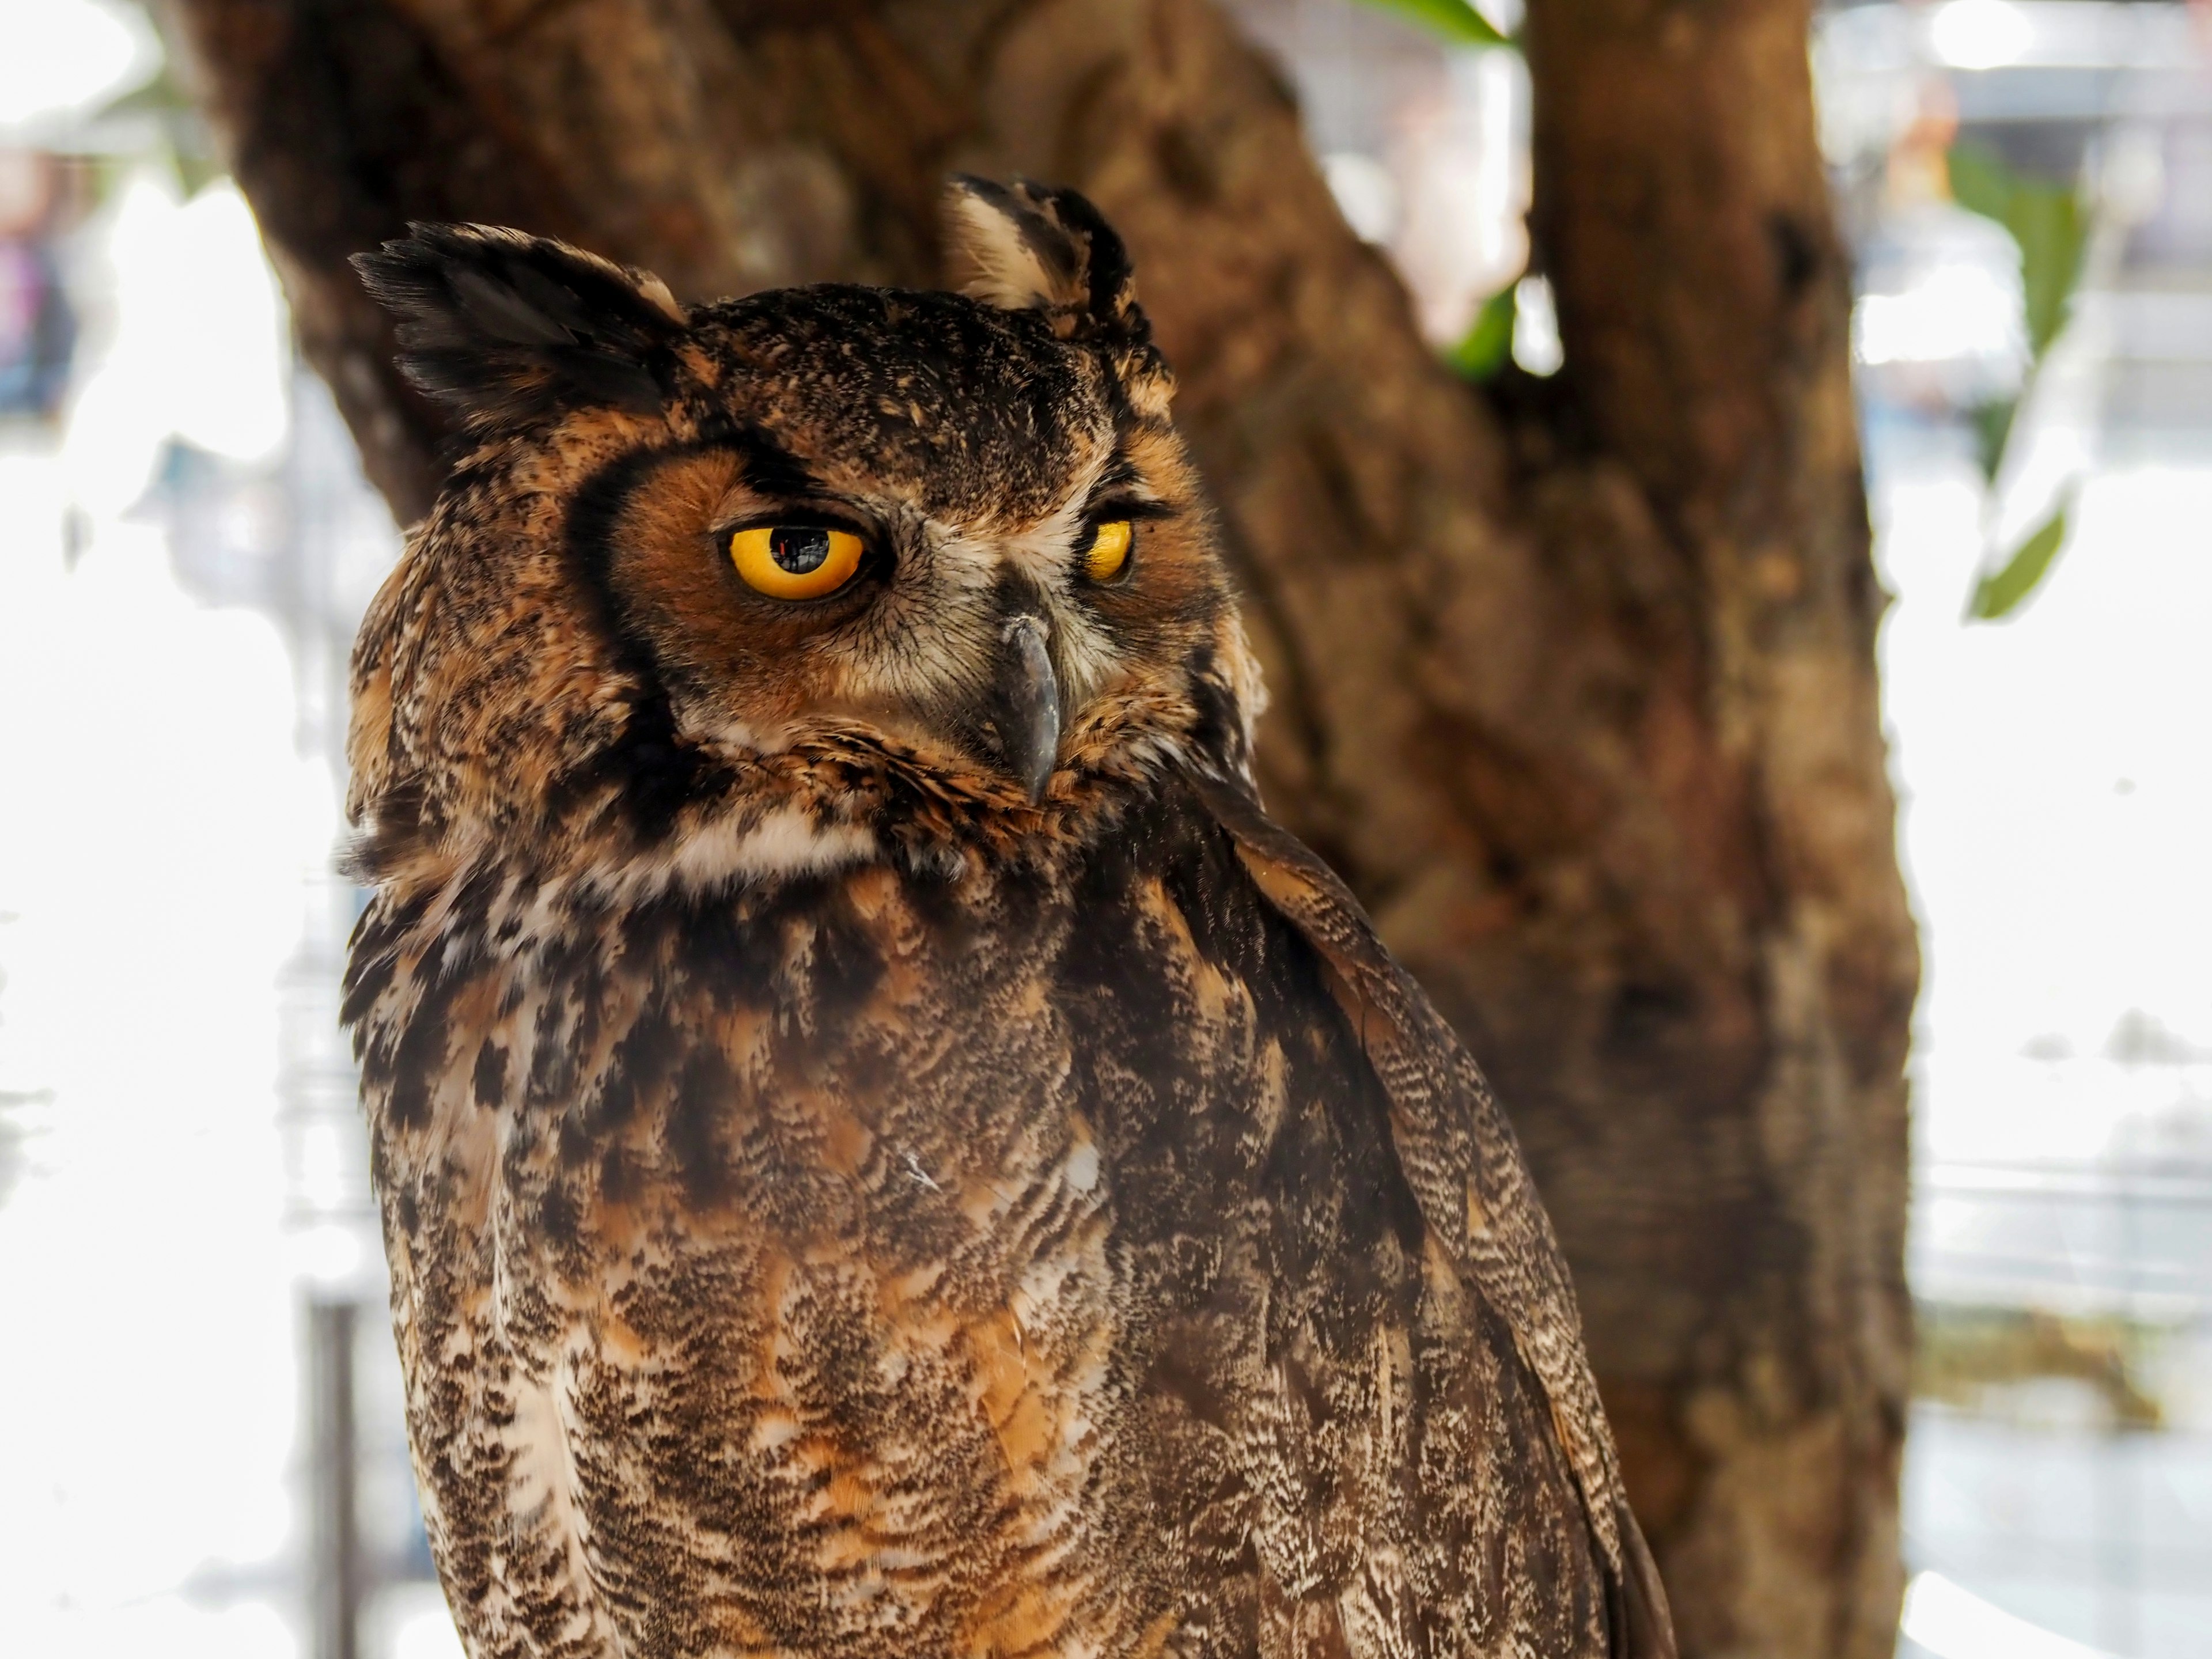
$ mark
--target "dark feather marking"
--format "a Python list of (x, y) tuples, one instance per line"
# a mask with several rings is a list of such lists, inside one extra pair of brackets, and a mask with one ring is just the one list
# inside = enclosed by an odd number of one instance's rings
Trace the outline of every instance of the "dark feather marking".
[(595, 1109), (591, 1115), (592, 1127), (601, 1133), (619, 1129), (634, 1120), (641, 1099), (653, 1099), (661, 1092), (681, 1049), (665, 1002), (657, 999), (642, 1010), (615, 1045), (600, 1080)]
[(447, 932), (463, 937), (480, 937), (492, 905), (505, 882), (505, 871), (496, 863), (487, 861), (464, 878), (453, 896)]
[[(387, 1110), (393, 1123), (402, 1128), (417, 1128), (429, 1121), (431, 1096), (444, 1071), (449, 1046), (448, 1018), (454, 996), (465, 981), (462, 975), (431, 976), (410, 1020), (403, 1029), (391, 1061)], [(435, 966), (427, 960), (418, 972), (435, 975)], [(364, 1079), (379, 1081), (365, 1064)]]
[(692, 1050), (677, 1079), (666, 1124), (670, 1147), (687, 1199), (695, 1208), (703, 1208), (726, 1199), (730, 1183), (725, 1133), (736, 1104), (738, 1080), (719, 1049), (702, 1045)]
[(391, 1080), (400, 1029), (392, 1024), (374, 1025), (365, 1023), (355, 1028), (353, 1047), (357, 1065), (361, 1071), (364, 1091), (387, 1088)]
[(835, 1033), (842, 1040), (851, 1022), (866, 1006), (884, 976), (885, 963), (875, 939), (853, 908), (848, 896), (841, 886), (817, 914), (811, 955), (809, 981), (814, 1022), (818, 1030)]
[(472, 1091), (475, 1101), (480, 1108), (495, 1109), (503, 1099), (507, 1085), (507, 1054), (505, 1047), (488, 1036), (479, 1047), (472, 1071)]
[(356, 1027), (393, 980), (402, 944), (426, 913), (435, 894), (425, 890), (403, 901), (380, 895), (356, 919), (349, 941), (348, 963), (343, 982), (340, 1024)]
[(641, 1171), (623, 1146), (618, 1144), (605, 1147), (600, 1164), (599, 1184), (601, 1197), (609, 1204), (627, 1205), (635, 1199), (640, 1191)]
[(356, 939), (343, 982), (340, 1018), (343, 1024), (358, 1029), (366, 1014), (392, 983), (397, 969), (397, 955), (387, 941), (372, 944)]
[(1198, 714), (1188, 739), (1197, 755), (1225, 777), (1241, 775), (1250, 763), (1242, 714), (1232, 690), (1223, 678), (1213, 647), (1208, 644), (1193, 651), (1185, 665), (1191, 701)]
[(575, 986), (556, 982), (556, 988), (549, 992), (537, 1011), (532, 1035), (531, 1060), (522, 1103), (527, 1111), (562, 1104), (573, 1090), (579, 1073), (581, 1032), (568, 1024), (572, 1015), (580, 1022), (590, 1002)]
[(667, 938), (673, 970), (685, 987), (703, 993), (722, 1009), (769, 1009), (778, 1005), (785, 965), (784, 939), (789, 928), (816, 915), (828, 902), (830, 889), (824, 878), (811, 875), (764, 889), (746, 889), (713, 902), (686, 903), (670, 902), (640, 907), (624, 928), (628, 949), (641, 955), (650, 939)]
[(508, 914), (499, 926), (495, 936), (495, 944), (508, 944), (519, 936), (524, 925), (524, 919), (535, 902), (540, 889), (540, 883), (534, 873), (526, 872), (517, 876), (514, 880)]
[(658, 468), (684, 450), (641, 448), (626, 453), (601, 468), (580, 487), (569, 506), (565, 531), (565, 554), (617, 671), (633, 688), (618, 739), (597, 753), (583, 772), (560, 780), (554, 793), (556, 814), (610, 787), (615, 789), (631, 833), (641, 847), (665, 841), (684, 808), (698, 799), (726, 792), (734, 780), (727, 767), (709, 758), (679, 733), (664, 673), (644, 630), (628, 616), (612, 573), (620, 516), (631, 494)]
[(548, 1185), (539, 1198), (538, 1224), (546, 1239), (559, 1250), (571, 1250), (580, 1243), (580, 1211), (577, 1200), (565, 1182), (556, 1181)]

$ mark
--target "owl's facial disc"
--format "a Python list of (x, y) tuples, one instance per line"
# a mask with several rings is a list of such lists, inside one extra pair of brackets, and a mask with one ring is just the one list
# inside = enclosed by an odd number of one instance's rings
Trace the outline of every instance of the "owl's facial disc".
[(1235, 631), (1223, 570), (1194, 467), (1170, 426), (1143, 413), (1114, 361), (1096, 343), (1063, 338), (1048, 317), (951, 295), (821, 288), (761, 295), (702, 313), (686, 346), (686, 380), (666, 436), (596, 459), (566, 533), (622, 661), (665, 702), (678, 742), (728, 756), (871, 747), (964, 793), (1055, 800), (1082, 793), (1084, 780), (1151, 767), (1198, 727), (1226, 729), (1212, 665)]
[(604, 513), (578, 526), (578, 550), (607, 599), (609, 622), (668, 696), (678, 732), (695, 742), (765, 753), (870, 730), (915, 761), (952, 775), (996, 775), (1041, 803), (1063, 768), (1089, 769), (1117, 746), (1188, 720), (1188, 665), (1211, 640), (1225, 599), (1187, 465), (1166, 434), (1116, 435), (1104, 422), (1069, 449), (1052, 495), (1009, 505), (985, 492), (954, 501), (933, 493), (931, 473), (892, 471), (874, 457), (785, 447), (761, 433), (634, 456), (609, 470)]

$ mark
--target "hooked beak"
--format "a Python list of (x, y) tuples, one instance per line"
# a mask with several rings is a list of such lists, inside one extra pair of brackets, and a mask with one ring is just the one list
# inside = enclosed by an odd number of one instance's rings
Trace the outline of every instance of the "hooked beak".
[(1032, 801), (1041, 801), (1055, 763), (1060, 730), (1060, 690), (1048, 648), (1048, 626), (1041, 617), (1025, 613), (1009, 617), (1000, 634), (1005, 647), (987, 717), (997, 738), (1003, 763), (1026, 789)]

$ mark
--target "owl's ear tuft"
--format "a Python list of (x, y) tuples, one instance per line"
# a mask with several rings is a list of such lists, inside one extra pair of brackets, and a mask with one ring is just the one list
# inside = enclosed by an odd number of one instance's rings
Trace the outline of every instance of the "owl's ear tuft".
[(1006, 310), (1041, 310), (1060, 337), (1094, 343), (1103, 349), (1133, 405), (1142, 414), (1164, 420), (1174, 387), (1173, 377), (1152, 339), (1149, 322), (1137, 301), (1133, 269), (1121, 239), (1089, 200), (1075, 191), (1018, 179), (1011, 186), (965, 174), (951, 181), (943, 204), (947, 264), (953, 283), (962, 293)]
[(399, 365), (410, 381), (433, 398), (457, 408), (471, 428), (491, 428), (543, 418), (578, 403), (651, 410), (664, 401), (655, 360), (687, 326), (686, 313), (657, 276), (623, 267), (557, 241), (487, 226), (415, 224), (408, 235), (352, 259), (367, 289), (396, 318)]

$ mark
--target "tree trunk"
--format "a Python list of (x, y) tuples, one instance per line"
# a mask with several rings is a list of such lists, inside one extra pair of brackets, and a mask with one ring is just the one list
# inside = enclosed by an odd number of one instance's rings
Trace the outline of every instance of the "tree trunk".
[(374, 477), (404, 520), (429, 500), (437, 419), (391, 371), (388, 330), (343, 262), (416, 219), (483, 219), (553, 234), (659, 273), (692, 299), (810, 279), (934, 283), (936, 200), (945, 173), (1024, 173), (1082, 188), (1126, 234), (1161, 342), (1182, 378), (1178, 409), (1219, 501), (1275, 700), (1262, 732), (1262, 783), (1273, 809), (1341, 869), (1499, 1084), (1565, 1243), (1634, 1498), (1669, 1584), (1686, 1655), (1887, 1656), (1898, 1602), (1896, 1489), (1906, 1378), (1904, 1057), (1917, 957), (1896, 866), (1871, 647), (1879, 615), (1846, 374), (1847, 278), (1814, 143), (1802, 0), (1532, 0), (1527, 36), (1536, 91), (1537, 247), (1559, 295), (1567, 369), (1486, 395), (1459, 384), (1422, 343), (1396, 279), (1340, 222), (1279, 81), (1203, 0), (169, 0), (174, 24), (289, 289), (306, 352), (332, 384)]

